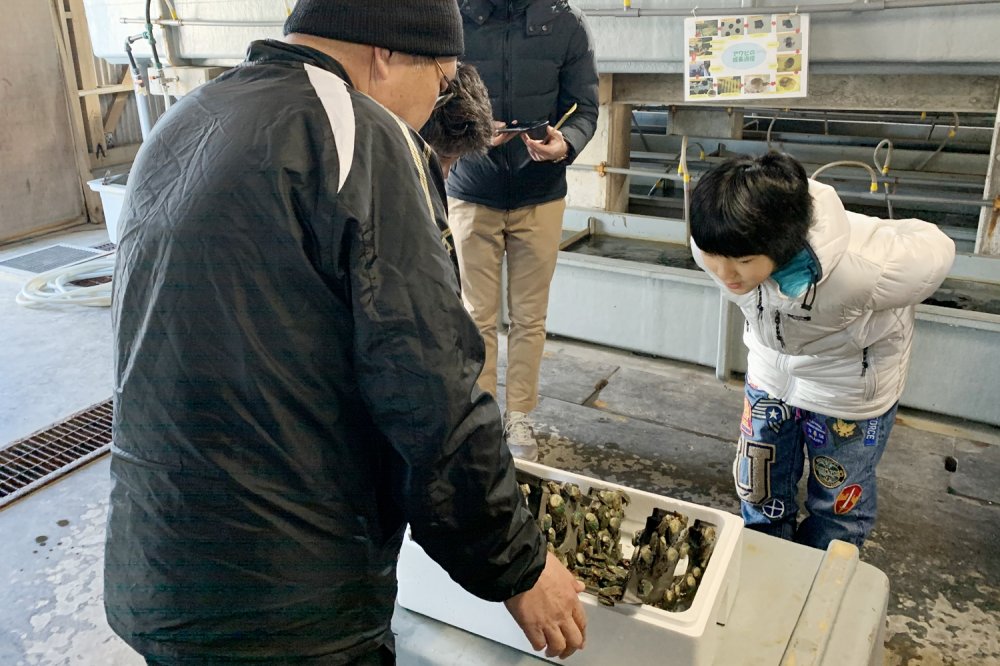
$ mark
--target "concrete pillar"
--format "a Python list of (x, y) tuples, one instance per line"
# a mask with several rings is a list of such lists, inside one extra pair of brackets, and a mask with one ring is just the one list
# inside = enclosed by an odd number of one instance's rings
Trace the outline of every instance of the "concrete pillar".
[(988, 255), (1000, 255), (1000, 108), (999, 106), (994, 127), (992, 144), (984, 191), (984, 199), (991, 200), (995, 203), (992, 208), (983, 208), (980, 218), (975, 248), (975, 252)]
[[(613, 75), (601, 74), (599, 82), (599, 114), (595, 135), (585, 149), (577, 156), (575, 163), (581, 165), (595, 165), (604, 164), (617, 167), (627, 167), (629, 163), (632, 106), (626, 104), (612, 103)], [(628, 177), (623, 175), (601, 174), (595, 170), (585, 171), (571, 169), (567, 172), (568, 188), (567, 202), (569, 206), (592, 208), (615, 212), (626, 212), (628, 203)]]

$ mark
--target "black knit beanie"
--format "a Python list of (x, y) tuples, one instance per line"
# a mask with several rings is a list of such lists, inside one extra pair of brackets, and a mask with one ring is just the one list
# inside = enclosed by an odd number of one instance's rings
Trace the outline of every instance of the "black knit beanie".
[(461, 56), (464, 50), (462, 22), (456, 0), (299, 0), (284, 24), (284, 34), (299, 33), (353, 43), (372, 45), (409, 54), (436, 57)]

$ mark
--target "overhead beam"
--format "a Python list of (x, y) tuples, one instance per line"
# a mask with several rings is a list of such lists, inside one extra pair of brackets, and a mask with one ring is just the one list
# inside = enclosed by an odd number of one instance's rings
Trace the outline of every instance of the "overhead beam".
[[(888, 75), (867, 75), (815, 74), (808, 77), (808, 98), (777, 98), (764, 101), (730, 100), (690, 103), (697, 106), (746, 107), (837, 110), (954, 112), (963, 113), (995, 113), (1000, 99), (1000, 76), (920, 74)], [(615, 74), (613, 80), (613, 101), (618, 104), (641, 105), (684, 104), (683, 74)]]

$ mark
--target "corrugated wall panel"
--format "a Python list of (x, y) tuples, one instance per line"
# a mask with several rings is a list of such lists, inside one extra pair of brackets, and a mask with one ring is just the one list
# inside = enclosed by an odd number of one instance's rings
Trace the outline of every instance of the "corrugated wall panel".
[(0, 165), (0, 241), (25, 235), (84, 218), (84, 204), (69, 113), (70, 108), (48, 3), (35, 0), (4, 0), (4, 17), (0, 22)]

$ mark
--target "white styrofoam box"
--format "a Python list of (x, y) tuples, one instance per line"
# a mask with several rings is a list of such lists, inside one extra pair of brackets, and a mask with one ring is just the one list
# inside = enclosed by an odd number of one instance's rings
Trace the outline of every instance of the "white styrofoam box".
[[(625, 491), (631, 499), (621, 528), (623, 552), (631, 551), (631, 536), (645, 526), (646, 517), (656, 508), (679, 512), (692, 522), (697, 519), (716, 525), (717, 542), (691, 607), (686, 611), (673, 613), (645, 605), (616, 604), (612, 607), (600, 605), (594, 595), (583, 592), (580, 596), (588, 615), (587, 648), (569, 658), (570, 663), (606, 666), (613, 663), (665, 663), (701, 666), (712, 664), (719, 639), (719, 625), (724, 625), (732, 606), (739, 580), (743, 520), (726, 512), (605, 482), (538, 464), (517, 460), (516, 464), (519, 469), (544, 479), (577, 483), (585, 494), (591, 487)], [(398, 602), (403, 607), (523, 651), (537, 655), (502, 603), (486, 602), (466, 592), (406, 534), (398, 564)]]
[(106, 225), (110, 241), (117, 244), (118, 238), (119, 221), (124, 202), (126, 189), (125, 180), (125, 175), (109, 178), (104, 178), (92, 180), (87, 183), (91, 190), (99, 193), (104, 211)]

